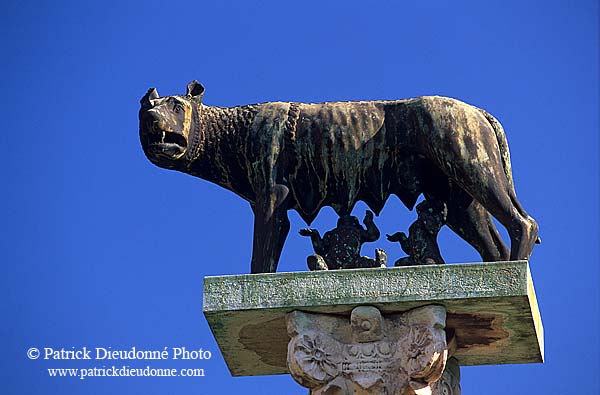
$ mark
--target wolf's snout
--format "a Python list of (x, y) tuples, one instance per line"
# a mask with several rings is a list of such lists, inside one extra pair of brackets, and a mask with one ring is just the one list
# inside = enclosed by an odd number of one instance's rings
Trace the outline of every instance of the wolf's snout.
[(161, 119), (160, 115), (152, 111), (149, 111), (144, 118), (143, 122), (144, 128), (148, 133), (152, 133), (157, 134), (167, 130), (167, 126), (165, 122)]
[(153, 120), (152, 122), (151, 120), (151, 125), (148, 126), (150, 126), (149, 129), (156, 133), (160, 133), (163, 129), (159, 121), (157, 120)]

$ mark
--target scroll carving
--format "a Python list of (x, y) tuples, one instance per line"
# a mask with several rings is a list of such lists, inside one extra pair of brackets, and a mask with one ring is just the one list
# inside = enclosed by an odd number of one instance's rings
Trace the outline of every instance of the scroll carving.
[(431, 305), (412, 310), (405, 313), (385, 316), (374, 306), (359, 306), (352, 311), (349, 323), (346, 317), (307, 313), (296, 311), (289, 314), (287, 320), (288, 332), (291, 337), (288, 347), (288, 366), (291, 374), (298, 383), (310, 389), (310, 395), (392, 394), (407, 395), (442, 394), (442, 390), (452, 385), (453, 376), (448, 376), (441, 385), (434, 384), (443, 377), (448, 355), (448, 347), (444, 330), (446, 314), (443, 306)]

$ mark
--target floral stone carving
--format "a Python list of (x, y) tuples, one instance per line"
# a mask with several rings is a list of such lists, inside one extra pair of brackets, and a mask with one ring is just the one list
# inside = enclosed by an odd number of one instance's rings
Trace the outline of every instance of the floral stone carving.
[[(431, 305), (418, 308), (405, 313), (382, 316), (379, 310), (372, 306), (360, 306), (351, 311), (350, 321), (345, 317), (296, 311), (289, 314), (287, 318), (288, 333), (291, 337), (288, 347), (287, 363), (290, 373), (299, 384), (310, 389), (310, 395), (375, 395), (418, 395), (447, 393), (448, 386), (434, 385), (443, 375), (448, 355), (445, 328), (446, 313), (443, 306)], [(449, 382), (456, 378), (452, 375), (446, 378)]]
[(456, 358), (449, 358), (447, 362), (446, 367), (442, 376), (438, 381), (433, 384), (432, 389), (432, 394), (447, 395), (461, 395), (460, 378), (460, 368), (458, 362)]

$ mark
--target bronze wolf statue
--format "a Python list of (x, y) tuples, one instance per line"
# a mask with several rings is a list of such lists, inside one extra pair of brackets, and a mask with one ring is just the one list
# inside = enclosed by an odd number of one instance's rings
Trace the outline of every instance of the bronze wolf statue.
[[(323, 206), (331, 206), (341, 216), (350, 214), (356, 202), (362, 200), (378, 215), (391, 193), (397, 195), (410, 210), (421, 195), (447, 204), (447, 225), (477, 250), (485, 261), (528, 259), (537, 239), (538, 225), (525, 211), (517, 199), (513, 185), (508, 147), (504, 132), (498, 121), (485, 111), (451, 98), (432, 96), (389, 101), (330, 102), (315, 104), (275, 102), (225, 108), (202, 105), (204, 86), (194, 81), (188, 84), (186, 95), (160, 97), (153, 87), (142, 99), (139, 115), (141, 144), (148, 159), (158, 166), (183, 172), (210, 181), (235, 193), (250, 203), (255, 216), (251, 273), (275, 272), (290, 225), (286, 211), (294, 209), (309, 225)], [(488, 214), (493, 215), (507, 229), (511, 242), (510, 254)]]

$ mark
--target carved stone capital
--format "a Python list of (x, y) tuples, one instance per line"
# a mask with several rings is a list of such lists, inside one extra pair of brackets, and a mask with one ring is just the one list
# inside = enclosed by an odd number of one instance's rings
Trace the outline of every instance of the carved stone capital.
[(432, 385), (442, 377), (448, 356), (445, 330), (446, 312), (443, 306), (431, 305), (412, 310), (402, 314), (382, 315), (378, 309), (372, 306), (360, 306), (353, 309), (350, 318), (323, 314), (315, 314), (295, 311), (287, 315), (287, 328), (291, 339), (288, 345), (287, 363), (290, 373), (299, 384), (310, 389), (310, 395), (375, 395), (411, 395), (442, 394), (442, 386)]
[(433, 383), (432, 388), (432, 395), (461, 395), (460, 378), (460, 369), (457, 358), (449, 358), (446, 364), (446, 367), (442, 376), (437, 382)]

